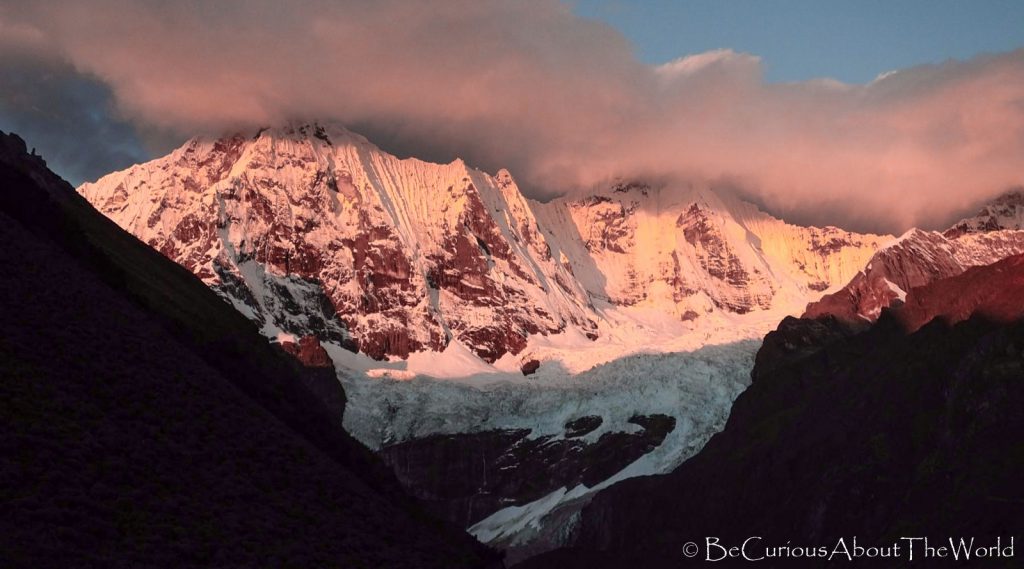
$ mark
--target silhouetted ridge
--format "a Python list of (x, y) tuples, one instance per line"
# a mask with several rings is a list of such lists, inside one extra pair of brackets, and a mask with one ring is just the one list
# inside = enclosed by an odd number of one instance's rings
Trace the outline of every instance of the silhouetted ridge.
[(188, 272), (124, 232), (93, 209), (37, 157), (30, 156), (21, 138), (0, 133), (0, 296), (0, 369), (3, 467), (0, 471), (0, 557), (5, 567), (154, 566), (484, 567), (499, 563), (495, 555), (460, 530), (433, 519), (401, 491), (391, 472), (341, 428), (344, 394), (331, 368), (307, 368), (259, 335), (257, 328)]

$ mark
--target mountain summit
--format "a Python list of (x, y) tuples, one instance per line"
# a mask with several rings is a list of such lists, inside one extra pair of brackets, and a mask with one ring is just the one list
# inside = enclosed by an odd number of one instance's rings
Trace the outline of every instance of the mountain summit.
[(193, 139), (167, 157), (111, 175), (79, 189), (82, 194), (123, 227), (201, 277), (245, 313), (262, 324), (267, 335), (314, 336), (348, 345), (378, 359), (425, 350), (440, 351), (455, 338), (488, 362), (523, 349), (528, 335), (559, 333), (569, 325), (591, 335), (596, 331), (586, 296), (567, 269), (553, 260), (530, 208), (506, 172), (491, 177), (458, 160), (446, 165), (392, 157), (346, 129), (304, 125), (212, 140)]

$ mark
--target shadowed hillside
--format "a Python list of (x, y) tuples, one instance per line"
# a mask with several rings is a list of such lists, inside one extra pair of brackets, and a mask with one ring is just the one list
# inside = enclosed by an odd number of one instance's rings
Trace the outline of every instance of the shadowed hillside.
[(3, 467), (0, 471), (0, 564), (6, 567), (132, 566), (463, 567), (501, 566), (494, 554), (457, 529), (434, 520), (400, 490), (389, 470), (340, 428), (345, 397), (330, 368), (308, 369), (261, 337), (253, 325), (186, 271), (124, 232), (95, 211), (39, 159), (26, 153), (22, 139), (0, 132), (0, 375)]

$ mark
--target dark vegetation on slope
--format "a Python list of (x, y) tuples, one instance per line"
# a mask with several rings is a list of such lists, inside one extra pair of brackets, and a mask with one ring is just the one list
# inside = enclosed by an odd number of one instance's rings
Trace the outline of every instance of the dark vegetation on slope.
[(0, 419), (2, 423), (0, 485), (0, 564), (5, 567), (132, 566), (479, 567), (497, 564), (496, 556), (460, 530), (430, 517), (401, 490), (388, 468), (341, 429), (344, 395), (331, 369), (308, 369), (261, 337), (255, 327), (185, 270), (130, 236), (94, 210), (37, 158), (26, 153), (22, 139), (0, 133)]
[[(706, 565), (703, 547), (695, 560), (682, 556), (683, 544), (713, 535), (734, 546), (753, 535), (775, 545), (834, 545), (839, 538), (857, 536), (860, 544), (887, 545), (904, 536), (973, 537), (986, 545), (1016, 535), (1018, 557), (1024, 524), (1024, 340), (1024, 322), (1007, 322), (999, 315), (1019, 313), (1024, 300), (1017, 257), (958, 278), (987, 283), (974, 305), (977, 314), (965, 319), (955, 299), (964, 282), (943, 280), (910, 292), (906, 305), (913, 307), (912, 323), (921, 322), (920, 307), (932, 305), (940, 317), (907, 335), (900, 312), (888, 312), (868, 331), (857, 333), (831, 319), (817, 321), (788, 318), (768, 336), (757, 358), (751, 386), (736, 400), (726, 427), (697, 455), (668, 475), (628, 480), (600, 493), (584, 510), (572, 547), (528, 560), (522, 567), (677, 567)], [(822, 566), (822, 561), (761, 561), (763, 567)], [(985, 560), (984, 567), (1019, 567), (1020, 557)], [(854, 566), (889, 567), (906, 565), (906, 559), (863, 562)], [(957, 317), (952, 325), (945, 318), (952, 309)]]

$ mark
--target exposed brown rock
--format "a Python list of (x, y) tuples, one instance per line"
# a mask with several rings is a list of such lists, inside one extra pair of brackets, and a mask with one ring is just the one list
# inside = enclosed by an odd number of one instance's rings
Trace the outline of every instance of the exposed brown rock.
[(531, 359), (524, 362), (521, 366), (521, 371), (524, 376), (528, 376), (533, 374), (539, 369), (540, 365), (540, 361), (535, 359)]
[(308, 367), (333, 367), (333, 362), (319, 341), (315, 336), (305, 336), (300, 338), (298, 343), (285, 341), (280, 343), (282, 349), (296, 357), (301, 362)]

